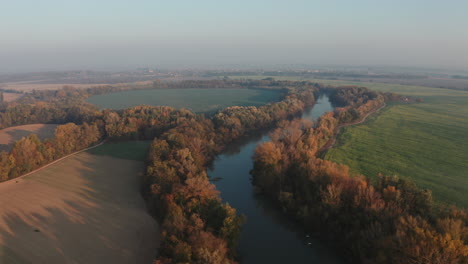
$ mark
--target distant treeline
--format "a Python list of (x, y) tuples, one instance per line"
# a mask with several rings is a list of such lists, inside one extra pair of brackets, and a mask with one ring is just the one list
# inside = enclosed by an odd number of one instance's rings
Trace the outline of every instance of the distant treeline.
[(460, 263), (468, 263), (468, 216), (466, 212), (455, 208), (436, 211), (433, 207), (431, 192), (417, 188), (412, 182), (394, 177), (380, 176), (376, 183), (362, 175), (351, 175), (347, 166), (320, 159), (317, 153), (329, 139), (338, 125), (356, 120), (383, 102), (382, 96), (363, 88), (348, 87), (334, 90), (330, 98), (336, 103), (345, 105), (345, 108), (338, 109), (333, 113), (324, 114), (315, 126), (306, 122), (295, 121), (285, 123), (271, 134), (271, 141), (257, 147), (254, 158), (253, 181), (257, 188), (276, 201), (283, 210), (295, 218), (309, 231), (328, 241), (339, 249), (355, 263)]
[(460, 75), (455, 75), (451, 76), (453, 79), (468, 79), (468, 76)]
[(23, 94), (24, 93), (23, 91), (19, 91), (14, 89), (10, 89), (0, 88), (0, 90), (1, 92), (10, 93)]
[(49, 123), (64, 124), (70, 122), (80, 123), (93, 121), (102, 113), (94, 106), (85, 102), (85, 99), (91, 96), (121, 91), (145, 89), (205, 88), (215, 88), (219, 89), (228, 88), (278, 89), (282, 90), (286, 93), (288, 89), (303, 87), (320, 87), (317, 83), (305, 82), (280, 81), (268, 80), (246, 80), (242, 81), (220, 80), (210, 80), (206, 81), (197, 81), (165, 82), (155, 81), (153, 85), (131, 86), (106, 86), (83, 89), (79, 89), (69, 86), (64, 87), (59, 90), (35, 90), (30, 93), (26, 93), (24, 96), (15, 102), (0, 104), (0, 129), (21, 125), (39, 123)]
[(100, 114), (97, 110), (85, 105), (81, 105), (77, 104), (68, 106), (60, 106), (53, 103), (41, 102), (37, 102), (29, 104), (16, 102), (14, 103), (10, 103), (2, 107), (0, 105), (0, 129), (14, 126), (30, 124), (43, 123), (64, 124), (69, 122), (73, 122), (79, 124), (83, 122), (95, 120)]
[(424, 75), (410, 74), (371, 74), (354, 71), (322, 71), (300, 70), (272, 70), (270, 71), (219, 71), (207, 72), (203, 75), (207, 77), (222, 76), (263, 76), (267, 77), (271, 76), (276, 77), (289, 77), (312, 78), (336, 79), (341, 78), (362, 78), (385, 79), (403, 79), (407, 80), (416, 79), (424, 79), (428, 77)]
[(290, 87), (315, 86), (316, 84), (308, 82), (280, 81), (270, 80), (190, 80), (175, 82), (155, 80), (152, 84), (117, 86), (108, 85), (88, 88), (75, 88), (72, 86), (66, 86), (60, 90), (35, 90), (31, 92), (31, 96), (35, 99), (43, 101), (59, 101), (65, 98), (85, 99), (91, 96), (116, 92), (132, 90), (159, 89), (214, 89), (251, 88), (256, 89), (260, 88), (271, 89), (282, 89)]

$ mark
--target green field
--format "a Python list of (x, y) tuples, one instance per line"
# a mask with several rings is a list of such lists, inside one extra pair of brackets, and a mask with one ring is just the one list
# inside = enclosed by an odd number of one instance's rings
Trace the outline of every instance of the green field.
[[(388, 175), (397, 175), (401, 177), (413, 179), (419, 187), (432, 189), (435, 200), (445, 203), (453, 203), (462, 207), (468, 208), (468, 92), (445, 89), (375, 83), (311, 79), (311, 81), (337, 86), (344, 85), (351, 85), (364, 86), (377, 91), (387, 91), (405, 95), (418, 97), (424, 99), (424, 103), (410, 104), (391, 104), (369, 119), (363, 124), (345, 128), (338, 138), (337, 145), (326, 154), (325, 158), (339, 163), (348, 164), (353, 172), (360, 173), (375, 179), (379, 172)], [(294, 77), (276, 77), (276, 79), (298, 80)], [(249, 76), (256, 78), (265, 78), (265, 76)]]
[(373, 178), (380, 173), (387, 175), (397, 175), (412, 179), (420, 186), (432, 190), (435, 198), (446, 203), (453, 203), (468, 208), (468, 147), (467, 143), (468, 121), (468, 106), (460, 106), (448, 104), (434, 106), (429, 104), (413, 104), (409, 105), (392, 105), (386, 108), (378, 115), (372, 117), (365, 124), (344, 128), (338, 139), (337, 146), (329, 150), (326, 155), (326, 159), (349, 165), (354, 172), (358, 172)]
[(126, 142), (107, 143), (103, 145), (93, 149), (89, 150), (88, 152), (95, 155), (108, 156), (112, 156), (110, 157), (125, 159), (143, 161), (145, 160), (151, 143), (153, 141), (124, 141)]
[(90, 97), (87, 102), (97, 105), (100, 109), (123, 109), (138, 105), (159, 105), (170, 106), (176, 108), (185, 108), (197, 113), (215, 111), (230, 106), (259, 106), (269, 102), (278, 101), (280, 96), (280, 92), (273, 90), (243, 89), (157, 89), (155, 90), (138, 90), (119, 92)]

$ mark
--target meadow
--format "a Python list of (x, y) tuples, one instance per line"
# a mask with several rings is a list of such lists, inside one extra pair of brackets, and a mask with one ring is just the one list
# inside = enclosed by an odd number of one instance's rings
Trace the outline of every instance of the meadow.
[[(375, 180), (379, 172), (385, 175), (394, 175), (413, 180), (418, 186), (432, 190), (436, 202), (457, 205), (468, 209), (468, 131), (468, 92), (446, 89), (404, 85), (315, 79), (309, 80), (334, 86), (347, 85), (364, 86), (377, 91), (392, 92), (404, 95), (422, 98), (424, 103), (404, 104), (391, 103), (385, 108), (362, 124), (344, 128), (341, 132), (334, 147), (327, 152), (325, 158), (332, 161), (348, 165), (353, 172), (363, 174)], [(277, 79), (298, 80), (294, 77), (277, 77)]]
[(170, 106), (176, 108), (185, 108), (197, 113), (208, 112), (212, 112), (230, 106), (259, 106), (271, 102), (280, 100), (280, 92), (272, 90), (244, 89), (156, 89), (154, 90), (136, 90), (119, 92), (95, 96), (88, 98), (87, 102), (96, 105), (102, 109), (123, 109), (138, 105), (157, 105)]
[(107, 143), (99, 147), (88, 150), (88, 152), (94, 155), (105, 156), (110, 156), (115, 158), (126, 159), (130, 160), (143, 161), (146, 159), (149, 148), (152, 141), (150, 140), (143, 141), (128, 141), (111, 143)]
[(338, 138), (336, 146), (328, 151), (325, 158), (339, 163), (348, 164), (354, 172), (358, 172), (375, 179), (379, 173), (386, 175), (396, 175), (414, 180), (420, 187), (431, 189), (436, 199), (448, 204), (453, 203), (459, 206), (468, 208), (468, 199), (466, 195), (468, 191), (468, 147), (467, 143), (468, 121), (468, 107), (453, 105), (407, 104), (409, 105), (390, 105), (379, 114), (372, 116), (363, 124), (344, 128)]
[[(146, 205), (140, 193), (140, 178), (144, 170), (144, 163), (135, 159), (147, 153), (142, 144), (137, 143), (137, 147), (131, 147), (131, 141), (124, 144), (115, 143), (110, 146), (106, 144), (89, 151), (76, 154), (50, 166), (25, 177), (2, 183), (0, 187), (0, 263), (101, 263), (104, 258), (110, 263), (150, 263), (158, 244), (158, 225), (147, 212)], [(137, 156), (125, 154), (129, 146), (135, 152), (140, 152)], [(126, 157), (126, 159), (113, 157)]]

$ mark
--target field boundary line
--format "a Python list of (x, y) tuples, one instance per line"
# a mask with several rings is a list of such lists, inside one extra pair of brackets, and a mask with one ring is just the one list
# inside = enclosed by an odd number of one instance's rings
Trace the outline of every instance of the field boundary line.
[(15, 180), (21, 179), (25, 177), (35, 173), (44, 169), (50, 166), (63, 160), (72, 156), (91, 149), (98, 147), (102, 145), (107, 141), (105, 140), (102, 141), (96, 145), (77, 151), (62, 157), (47, 164), (34, 170), (23, 175), (17, 177), (0, 183), (0, 184), (14, 181)]

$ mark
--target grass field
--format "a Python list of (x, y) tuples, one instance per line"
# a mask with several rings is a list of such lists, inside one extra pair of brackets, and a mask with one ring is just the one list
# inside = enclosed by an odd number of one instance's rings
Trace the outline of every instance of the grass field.
[(326, 155), (326, 159), (349, 165), (353, 171), (362, 173), (372, 178), (381, 173), (385, 175), (398, 175), (402, 177), (413, 179), (419, 186), (433, 190), (434, 198), (446, 203), (454, 203), (460, 206), (468, 208), (468, 140), (467, 136), (468, 128), (468, 108), (455, 105), (443, 105), (433, 106), (429, 104), (413, 104), (409, 105), (392, 105), (386, 108), (378, 115), (372, 117), (363, 124), (344, 128), (338, 139), (336, 147), (329, 150)]
[(53, 137), (55, 132), (56, 124), (33, 124), (31, 125), (26, 125), (11, 127), (4, 129), (0, 130), (0, 151), (10, 151), (16, 141), (31, 134), (36, 134), (42, 140), (47, 139)]
[(280, 95), (280, 91), (273, 91), (249, 89), (158, 89), (156, 90), (138, 90), (119, 92), (90, 97), (87, 101), (98, 106), (100, 109), (122, 109), (138, 105), (159, 105), (170, 106), (176, 108), (186, 108), (198, 113), (205, 112), (209, 112), (235, 105), (240, 106), (258, 106), (270, 102), (279, 100)]
[[(340, 163), (349, 165), (354, 172), (359, 172), (374, 179), (379, 172), (388, 175), (398, 175), (402, 177), (412, 179), (418, 186), (432, 190), (436, 201), (468, 208), (468, 92), (446, 89), (375, 83), (310, 79), (317, 82), (335, 86), (346, 85), (364, 86), (377, 91), (394, 92), (399, 94), (418, 97), (424, 99), (424, 103), (412, 104), (390, 104), (377, 115), (371, 117), (363, 124), (345, 128), (338, 138), (337, 145), (326, 154), (325, 158)], [(288, 78), (276, 77), (276, 79), (298, 80), (294, 77)], [(265, 78), (265, 76), (250, 76), (247, 78)]]
[[(121, 159), (106, 155), (95, 155), (89, 152), (82, 152), (26, 177), (0, 184), (0, 263), (125, 263), (150, 263), (158, 245), (158, 225), (147, 212), (145, 203), (140, 194), (140, 176), (144, 169), (144, 162), (127, 159)], [(131, 143), (126, 143), (118, 147), (118, 143), (112, 146), (112, 152), (124, 151)], [(109, 150), (108, 146), (104, 145), (96, 149), (102, 148)], [(104, 149), (100, 154), (105, 154)]]
[[(424, 103), (414, 104), (394, 104), (384, 109), (380, 115), (369, 119), (366, 123), (352, 127), (345, 128), (338, 138), (338, 146), (327, 153), (326, 158), (341, 163), (348, 164), (354, 171), (362, 173), (370, 177), (374, 177), (380, 172), (387, 175), (396, 175), (414, 180), (419, 186), (432, 190), (435, 200), (448, 204), (455, 204), (468, 209), (468, 92), (444, 89), (384, 84), (368, 84), (368, 88), (381, 91), (390, 91), (405, 95), (415, 96), (424, 99)], [(359, 86), (363, 83), (354, 83)]]
[(151, 143), (153, 141), (125, 141), (127, 142), (107, 143), (97, 148), (92, 149), (87, 152), (96, 155), (105, 156), (109, 156), (117, 158), (124, 159), (143, 161), (145, 160)]

